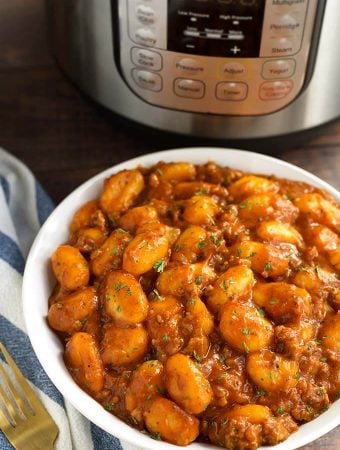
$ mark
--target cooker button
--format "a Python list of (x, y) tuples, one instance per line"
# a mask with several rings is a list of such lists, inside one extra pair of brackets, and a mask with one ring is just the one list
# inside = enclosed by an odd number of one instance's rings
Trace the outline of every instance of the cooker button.
[(271, 55), (276, 56), (284, 56), (293, 54), (297, 52), (298, 48), (297, 44), (288, 39), (283, 37), (284, 38), (272, 39), (270, 41), (270, 51)]
[(147, 71), (143, 70), (133, 69), (132, 72), (132, 76), (137, 85), (142, 88), (156, 92), (158, 92), (162, 90), (162, 79), (160, 75)]
[(217, 84), (216, 89), (216, 95), (217, 99), (225, 101), (239, 101), (243, 100), (247, 97), (248, 91), (248, 86), (246, 83), (226, 82), (222, 82)]
[(140, 4), (136, 9), (136, 15), (138, 20), (142, 23), (146, 25), (151, 25), (155, 23), (156, 13), (155, 15), (155, 10), (150, 6)]
[(246, 73), (246, 69), (244, 65), (240, 63), (236, 62), (229, 62), (224, 64), (223, 64), (221, 68), (221, 73), (222, 77), (227, 78), (231, 78), (244, 77)]
[(287, 96), (292, 90), (293, 86), (293, 82), (289, 80), (284, 80), (286, 81), (282, 81), (264, 82), (260, 87), (260, 91), (259, 95), (262, 100), (275, 100), (283, 98)]
[(204, 71), (204, 66), (198, 61), (192, 58), (185, 58), (178, 60), (176, 63), (176, 69), (184, 74), (193, 74), (191, 75), (202, 74)]
[(274, 16), (272, 21), (270, 22), (269, 27), (270, 32), (276, 33), (278, 34), (283, 33), (299, 33), (303, 25), (299, 19), (292, 16), (288, 14), (282, 14)]
[(136, 30), (135, 35), (135, 40), (142, 45), (152, 47), (156, 45), (157, 41), (156, 35), (153, 32), (153, 31), (147, 28), (140, 28)]
[(270, 60), (265, 62), (263, 66), (262, 74), (263, 78), (267, 79), (288, 78), (294, 74), (296, 62), (292, 59), (285, 59), (283, 60)]
[(197, 99), (204, 97), (205, 90), (205, 86), (203, 82), (196, 80), (178, 78), (174, 82), (174, 91), (177, 96), (182, 97)]
[(159, 53), (146, 49), (134, 47), (132, 50), (131, 57), (133, 64), (154, 71), (158, 71), (162, 69), (162, 57)]

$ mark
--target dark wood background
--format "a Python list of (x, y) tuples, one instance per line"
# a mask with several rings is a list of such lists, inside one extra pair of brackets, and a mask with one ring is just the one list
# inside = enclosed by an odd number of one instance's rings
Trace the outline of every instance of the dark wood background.
[[(148, 128), (138, 126), (117, 116), (97, 105), (79, 91), (60, 71), (49, 51), (43, 0), (0, 0), (0, 145), (15, 155), (28, 165), (53, 199), (57, 203), (82, 182), (104, 169), (120, 161), (145, 153), (169, 148), (202, 145), (224, 146), (257, 150), (296, 164), (314, 173), (340, 189), (340, 120), (307, 132), (279, 139), (235, 142), (227, 141), (200, 140), (176, 135), (160, 133)], [(340, 426), (324, 437), (303, 448), (307, 450), (340, 450)]]

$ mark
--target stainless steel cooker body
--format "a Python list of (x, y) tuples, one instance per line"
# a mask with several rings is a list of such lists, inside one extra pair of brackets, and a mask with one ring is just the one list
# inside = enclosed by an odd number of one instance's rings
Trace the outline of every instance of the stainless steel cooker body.
[[(340, 11), (338, 0), (256, 0), (249, 2), (209, 0), (216, 10), (213, 18), (211, 11), (199, 9), (206, 2), (171, 0), (47, 0), (47, 6), (53, 49), (61, 66), (74, 82), (91, 97), (113, 111), (132, 120), (158, 129), (190, 135), (226, 139), (270, 137), (299, 131), (314, 127), (340, 116), (340, 76), (339, 35)], [(234, 14), (226, 14), (228, 4), (233, 4)], [(261, 21), (261, 36), (253, 37), (259, 27), (257, 21)], [(253, 9), (248, 12), (243, 6), (248, 3)], [(289, 33), (295, 33), (294, 39), (289, 40)]]

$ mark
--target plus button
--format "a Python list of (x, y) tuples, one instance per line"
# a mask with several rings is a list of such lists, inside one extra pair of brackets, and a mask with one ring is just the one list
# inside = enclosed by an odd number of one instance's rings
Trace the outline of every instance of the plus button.
[(235, 45), (234, 47), (229, 50), (235, 54), (233, 55), (235, 55), (242, 50)]

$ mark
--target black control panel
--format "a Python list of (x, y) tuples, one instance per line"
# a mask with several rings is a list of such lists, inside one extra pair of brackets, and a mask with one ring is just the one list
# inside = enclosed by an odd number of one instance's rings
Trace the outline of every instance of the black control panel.
[(168, 0), (168, 50), (177, 52), (209, 56), (232, 57), (259, 57), (265, 5), (265, 0)]

